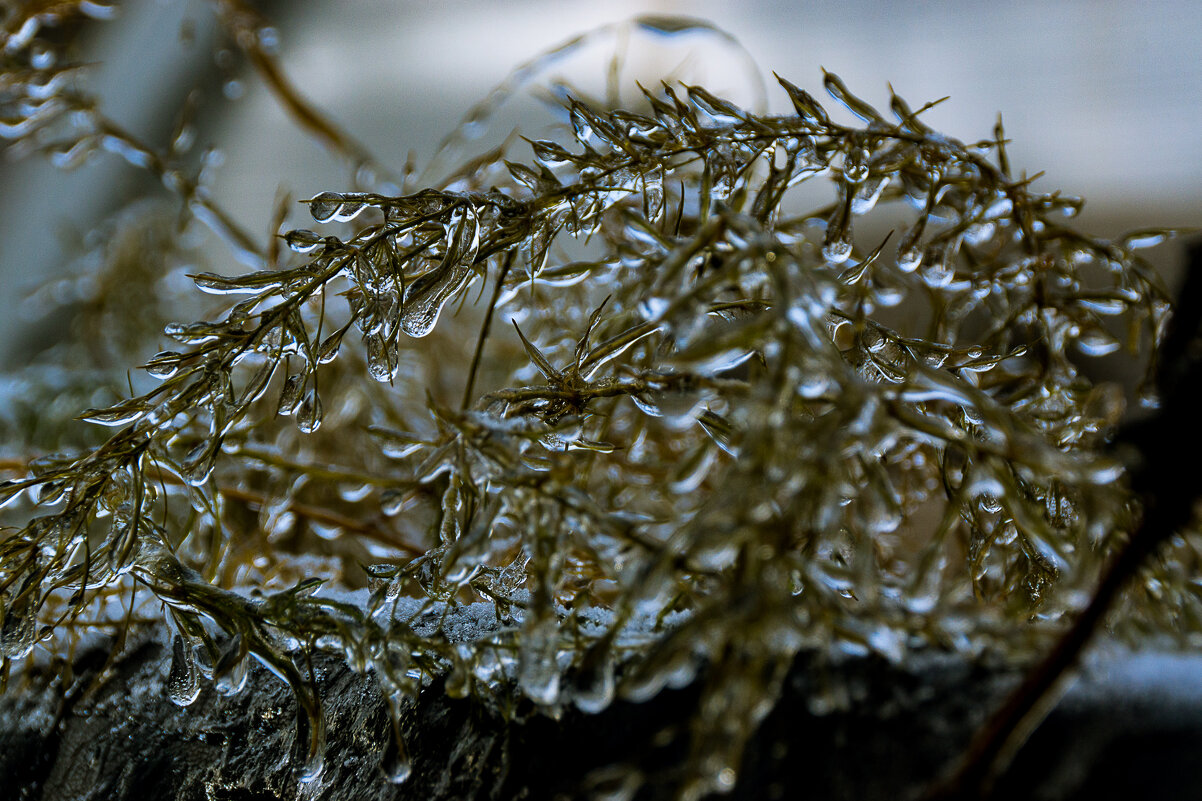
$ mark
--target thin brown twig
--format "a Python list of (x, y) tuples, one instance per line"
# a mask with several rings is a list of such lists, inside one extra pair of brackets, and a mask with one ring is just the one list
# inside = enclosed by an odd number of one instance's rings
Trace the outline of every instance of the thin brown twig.
[(475, 381), (485, 343), (489, 334), (494, 313), (503, 288), (504, 282), (512, 265), (515, 251), (511, 249), (504, 258), (498, 274), (493, 295), (489, 303), (476, 344), (465, 387), (461, 408), (467, 409), (472, 399)]
[(299, 126), (320, 142), (324, 147), (357, 167), (368, 165), (378, 174), (382, 172), (378, 163), (363, 144), (357, 141), (303, 96), (289, 79), (275, 57), (264, 48), (260, 33), (269, 26), (268, 20), (258, 11), (241, 0), (213, 0), (217, 7), (217, 17), (280, 104)]

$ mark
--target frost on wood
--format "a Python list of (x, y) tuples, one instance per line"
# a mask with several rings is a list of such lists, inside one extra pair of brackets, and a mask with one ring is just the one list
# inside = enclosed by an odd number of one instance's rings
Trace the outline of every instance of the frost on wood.
[[(772, 708), (791, 660), (802, 650), (901, 659), (929, 645), (972, 655), (993, 644), (1019, 655), (1078, 605), (1106, 556), (1131, 529), (1139, 511), (1107, 443), (1126, 408), (1121, 387), (1092, 379), (1094, 360), (1123, 352), (1150, 376), (1169, 298), (1137, 250), (1168, 235), (1154, 230), (1107, 242), (1072, 229), (1080, 199), (1040, 191), (1008, 169), (1003, 130), (969, 145), (935, 132), (896, 94), (887, 117), (825, 73), (825, 89), (860, 122), (840, 124), (807, 92), (782, 79), (791, 114), (754, 114), (697, 86), (664, 84), (627, 110), (566, 96), (555, 136), (466, 161), (443, 182), (405, 192), (324, 191), (306, 202), (314, 226), (280, 233), (285, 247), (257, 248), (172, 159), (131, 141), (73, 93), (61, 97), (63, 114), (31, 115), (8, 136), (26, 150), (50, 146), (37, 137), (67, 135), (82, 154), (101, 144), (155, 173), (257, 270), (239, 276), (194, 269), (191, 281), (226, 302), (211, 318), (165, 325), (165, 349), (146, 349), (139, 393), (79, 416), (110, 430), (98, 446), (34, 459), (27, 474), (0, 484), (0, 501), (19, 522), (0, 539), (3, 667), (66, 648), (91, 628), (117, 627), (135, 611), (171, 622), (165, 692), (186, 708), (208, 682), (237, 694), (253, 659), (291, 686), (297, 705), (296, 772), (302, 782), (320, 780), (327, 730), (312, 668), (318, 652), (337, 654), (374, 678), (393, 716), (437, 676), (451, 697), (474, 696), (506, 710), (513, 687), (541, 707), (598, 713), (619, 698), (643, 700), (703, 677), (689, 748), (687, 796), (731, 787), (747, 740)], [(1158, 604), (1130, 610), (1133, 627), (1200, 618), (1177, 564), (1196, 560), (1197, 537), (1188, 533), (1145, 579)], [(380, 760), (386, 778), (401, 783), (411, 774), (398, 721)], [(10, 31), (4, 53), (41, 81), (30, 38)], [(10, 81), (0, 103), (31, 86)], [(832, 703), (816, 690), (814, 711)]]

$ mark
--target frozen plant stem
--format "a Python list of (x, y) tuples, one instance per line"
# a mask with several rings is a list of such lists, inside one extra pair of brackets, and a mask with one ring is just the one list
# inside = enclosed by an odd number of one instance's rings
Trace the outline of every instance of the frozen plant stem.
[[(1162, 504), (1157, 450), (1170, 440), (1168, 423), (1130, 429), (1120, 438), (1145, 464), (1132, 468), (1129, 492), (1109, 439), (1122, 416), (1113, 386), (1095, 380), (1081, 360), (1124, 351), (1137, 362), (1154, 353), (1170, 299), (1138, 251), (1172, 232), (1142, 231), (1113, 243), (1073, 230), (1079, 200), (1010, 174), (1000, 124), (990, 139), (965, 143), (930, 130), (917, 111), (891, 92), (884, 114), (824, 72), (822, 84), (863, 125), (838, 124), (806, 90), (780, 78), (789, 114), (758, 113), (692, 84), (662, 83), (618, 109), (568, 90), (555, 97), (556, 122), (543, 139), (511, 137), (483, 155), (454, 152), (480, 130), (500, 102), (592, 38), (583, 35), (523, 66), (472, 112), (439, 157), (448, 177), (419, 190), (325, 191), (306, 201), (310, 220), (279, 238), (288, 247), (259, 249), (184, 168), (184, 145), (154, 149), (125, 134), (75, 91), (46, 99), (47, 59), (11, 36), (4, 44), (2, 116), (28, 151), (64, 155), (44, 143), (61, 134), (69, 156), (104, 146), (159, 178), (184, 202), (162, 241), (183, 248), (180, 232), (199, 219), (226, 233), (227, 244), (255, 265), (243, 276), (218, 271), (189, 276), (206, 293), (227, 298), (217, 317), (178, 323), (194, 313), (152, 292), (159, 278), (188, 263), (224, 266), (223, 254), (167, 256), (168, 245), (105, 249), (98, 258), (88, 309), (115, 294), (116, 315), (96, 315), (47, 360), (77, 363), (73, 342), (96, 346), (116, 318), (132, 317), (119, 303), (133, 287), (157, 310), (116, 363), (144, 365), (137, 393), (82, 418), (110, 429), (80, 446), (58, 431), (46, 448), (13, 438), (18, 453), (48, 452), (0, 487), (13, 526), (0, 530), (0, 680), (17, 664), (90, 621), (93, 600), (106, 600), (133, 574), (145, 595), (165, 602), (180, 634), (174, 699), (197, 697), (195, 654), (235, 686), (236, 667), (256, 658), (287, 682), (297, 697), (301, 737), (296, 760), (312, 780), (322, 764), (322, 712), (312, 674), (316, 651), (335, 653), (375, 677), (394, 710), (445, 675), (448, 691), (496, 704), (506, 715), (522, 691), (534, 706), (591, 713), (701, 681), (686, 764), (679, 768), (689, 794), (729, 789), (737, 782), (744, 746), (771, 709), (785, 668), (801, 653), (869, 652), (902, 661), (913, 642), (1015, 650), (1010, 634), (1054, 623), (1067, 611), (1054, 588), (1101, 571), (1102, 554), (1081, 546), (1086, 522), (1134, 537), (1068, 641), (992, 728), (974, 762), (985, 772), (1071, 662), (1122, 585), (1182, 512)], [(274, 61), (268, 24), (240, 0), (213, 0), (224, 25), (291, 118), (339, 159), (373, 167), (364, 150), (298, 94)], [(1168, 342), (1158, 379), (1170, 399), (1157, 419), (1188, 414), (1172, 394), (1194, 396), (1193, 366), (1173, 378), (1187, 348)], [(641, 18), (606, 30), (655, 39), (716, 35), (696, 19)], [(443, 624), (464, 604), (488, 603), (489, 629), (450, 632)], [(898, 235), (864, 241), (862, 219), (884, 210)], [(402, 739), (383, 760), (394, 781), (411, 770)], [(839, 688), (815, 690), (814, 709), (832, 709)], [(1138, 529), (1128, 503), (1140, 492), (1148, 510)], [(318, 586), (364, 591), (354, 604)]]

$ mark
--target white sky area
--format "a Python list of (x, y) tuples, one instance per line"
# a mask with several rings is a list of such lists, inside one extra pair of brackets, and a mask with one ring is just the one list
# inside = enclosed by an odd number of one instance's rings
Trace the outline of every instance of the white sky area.
[[(924, 116), (930, 125), (965, 142), (989, 137), (999, 112), (1003, 113), (1015, 171), (1046, 172), (1035, 188), (1087, 197), (1083, 225), (1106, 235), (1149, 225), (1191, 226), (1202, 223), (1202, 60), (1202, 4), (1188, 0), (1070, 0), (1066, 2), (895, 2), (852, 0), (834, 3), (745, 0), (741, 2), (580, 2), (576, 0), (423, 2), (352, 0), (303, 4), (302, 10), (277, 14), (282, 64), (304, 93), (372, 151), (381, 163), (399, 170), (411, 151), (423, 162), (468, 109), (522, 62), (576, 34), (647, 13), (702, 18), (735, 36), (752, 55), (768, 87), (769, 109), (788, 110), (773, 70), (823, 99), (821, 67), (840, 75), (853, 92), (887, 110), (889, 82), (914, 107), (948, 95), (950, 99)], [(66, 269), (61, 232), (85, 232), (113, 209), (114, 190), (133, 170), (107, 153), (68, 175), (37, 161), (0, 165), (0, 335), (8, 343), (27, 292)], [(274, 201), (282, 187), (296, 198), (349, 187), (347, 170), (288, 120), (250, 70), (235, 67), (243, 96), (218, 108), (201, 130), (201, 144), (219, 146), (226, 157), (212, 187), (216, 200), (257, 236), (265, 239)], [(103, 97), (110, 115), (144, 137), (154, 135), (147, 112), (164, 93), (181, 98), (211, 58), (212, 13), (202, 0), (131, 0), (123, 6), (124, 19), (102, 26), (88, 57), (99, 64), (90, 83)], [(614, 48), (624, 52), (623, 95), (631, 98), (635, 78), (652, 87), (664, 76), (704, 85), (752, 108), (758, 101), (757, 80), (742, 54), (715, 36), (664, 37), (633, 33), (599, 37), (545, 73), (599, 92)], [(489, 133), (500, 139), (534, 107), (517, 101)], [(180, 43), (184, 21), (196, 29), (196, 44)], [(293, 225), (310, 226), (298, 204)], [(275, 10), (301, 7), (285, 2)]]

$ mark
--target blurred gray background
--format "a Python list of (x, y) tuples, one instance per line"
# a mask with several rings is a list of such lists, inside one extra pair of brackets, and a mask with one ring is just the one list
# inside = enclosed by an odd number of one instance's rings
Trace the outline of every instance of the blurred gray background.
[[(1077, 0), (1070, 2), (807, 2), (531, 1), (396, 2), (349, 0), (342, 2), (269, 2), (258, 4), (277, 24), (280, 62), (305, 95), (369, 148), (381, 163), (399, 172), (411, 152), (420, 167), (469, 108), (522, 62), (578, 33), (641, 15), (685, 15), (709, 21), (738, 39), (758, 64), (767, 95), (742, 52), (716, 36), (657, 37), (626, 26), (595, 37), (545, 73), (600, 93), (612, 52), (624, 52), (623, 95), (666, 76), (699, 83), (748, 106), (785, 112), (788, 101), (771, 76), (774, 71), (823, 98), (821, 67), (840, 75), (854, 93), (886, 109), (889, 82), (914, 108), (947, 95), (951, 98), (924, 116), (930, 125), (965, 142), (989, 137), (999, 112), (1004, 116), (1014, 171), (1045, 172), (1035, 188), (1083, 196), (1089, 201), (1080, 224), (1101, 236), (1152, 225), (1191, 226), (1202, 223), (1202, 61), (1202, 5), (1188, 0)], [(210, 186), (216, 200), (264, 242), (280, 189), (297, 198), (350, 187), (348, 170), (288, 120), (260, 81), (217, 30), (210, 3), (199, 0), (132, 0), (123, 4), (121, 21), (91, 24), (85, 40), (85, 59), (96, 63), (89, 82), (112, 117), (155, 146), (165, 146), (182, 99), (197, 86), (206, 93), (199, 122), (199, 146), (217, 146), (225, 157)], [(36, 345), (19, 337), (33, 289), (70, 269), (83, 237), (97, 222), (143, 194), (166, 198), (166, 192), (114, 156), (105, 154), (66, 174), (37, 159), (0, 166), (0, 367), (20, 365), (20, 352)], [(532, 108), (517, 100), (490, 133), (502, 139)], [(1175, 245), (1152, 254), (1170, 267), (1178, 258)], [(307, 225), (303, 208), (295, 204), (293, 226)], [(231, 258), (209, 266), (237, 272)]]

